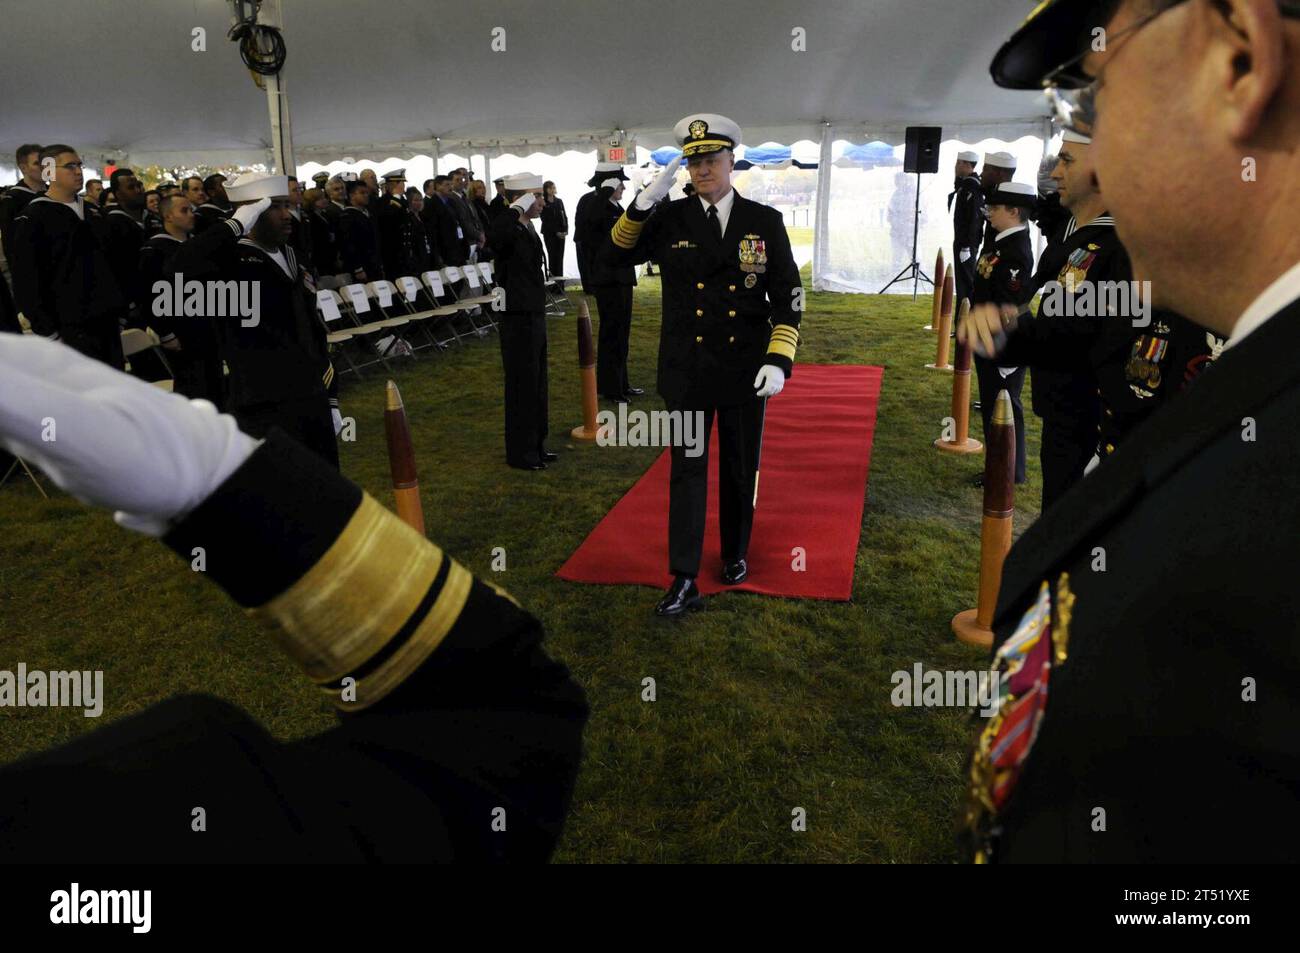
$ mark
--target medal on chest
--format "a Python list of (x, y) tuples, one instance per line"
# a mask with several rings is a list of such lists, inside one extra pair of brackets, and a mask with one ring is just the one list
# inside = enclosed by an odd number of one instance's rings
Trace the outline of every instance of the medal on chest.
[(999, 260), (999, 256), (995, 253), (992, 253), (981, 256), (977, 264), (977, 271), (980, 277), (986, 279), (990, 278), (995, 267)]
[(764, 273), (766, 269), (765, 241), (759, 236), (751, 233), (743, 236), (739, 243), (738, 257), (740, 270), (751, 274)]

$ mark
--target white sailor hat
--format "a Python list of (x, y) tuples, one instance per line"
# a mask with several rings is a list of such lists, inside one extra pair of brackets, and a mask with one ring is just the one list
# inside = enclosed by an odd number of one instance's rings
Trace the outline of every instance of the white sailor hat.
[(741, 140), (741, 130), (735, 122), (721, 115), (704, 113), (690, 115), (679, 121), (674, 128), (674, 134), (686, 158), (713, 153), (725, 149), (734, 150)]
[(1090, 136), (1071, 129), (1065, 129), (1063, 133), (1063, 141), (1066, 142), (1080, 144), (1091, 144), (1092, 141)]
[(398, 180), (405, 181), (406, 177), (405, 172), (405, 168), (399, 168), (386, 173), (382, 177), (384, 181), (394, 181)]
[(987, 205), (1002, 205), (1032, 208), (1037, 204), (1038, 198), (1036, 189), (1031, 185), (1019, 182), (1000, 182), (987, 200)]
[(992, 166), (1014, 171), (1017, 165), (1015, 156), (1008, 152), (994, 152), (985, 154), (984, 161), (986, 166)]
[(507, 176), (503, 180), (504, 187), (508, 191), (534, 192), (543, 190), (543, 178), (539, 175), (525, 172)]
[(358, 181), (358, 177), (357, 173), (349, 171), (344, 171), (339, 174), (340, 179), (345, 183), (349, 182)]
[(287, 198), (289, 194), (288, 176), (284, 175), (274, 175), (256, 172), (247, 172), (230, 181), (226, 187), (227, 199), (233, 203), (255, 201), (265, 198)]
[(964, 150), (959, 152), (957, 158), (958, 160), (977, 164), (979, 161), (979, 157), (978, 153), (972, 150)]
[(587, 182), (587, 185), (594, 187), (612, 176), (627, 182), (628, 178), (621, 164), (616, 162), (599, 162), (596, 166), (595, 172)]

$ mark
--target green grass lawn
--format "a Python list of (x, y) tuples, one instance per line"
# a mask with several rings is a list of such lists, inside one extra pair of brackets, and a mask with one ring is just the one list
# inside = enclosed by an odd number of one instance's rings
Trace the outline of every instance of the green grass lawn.
[[(954, 641), (950, 617), (975, 603), (981, 494), (968, 485), (984, 459), (942, 456), (930, 446), (949, 410), (951, 376), (923, 368), (935, 355), (927, 298), (810, 294), (799, 358), (803, 362), (879, 364), (886, 368), (851, 603), (792, 601), (740, 593), (712, 597), (706, 611), (674, 625), (651, 616), (658, 593), (650, 588), (585, 586), (560, 581), (552, 574), (655, 459), (655, 448), (576, 449), (563, 438), (581, 419), (573, 318), (550, 322), (551, 446), (562, 458), (543, 474), (506, 468), (501, 431), (501, 363), (495, 338), (404, 364), (397, 371), (414, 435), (429, 535), (472, 569), (506, 587), (545, 623), (551, 651), (569, 665), (592, 702), (585, 761), (557, 861), (812, 861), (945, 862), (957, 859), (953, 834), (971, 725), (964, 711), (892, 707), (890, 673), (903, 668), (980, 668), (984, 654)], [(0, 708), (0, 761), (59, 743), (179, 692), (210, 692), (243, 706), (280, 738), (298, 737), (326, 728), (334, 719), (310, 686), (226, 597), (168, 551), (55, 491), (47, 504), (25, 479), (0, 488), (3, 554), (0, 560), (0, 669), (104, 669), (106, 704), (98, 722), (68, 710)], [(384, 376), (372, 369), (365, 381), (345, 380), (342, 410), (357, 420), (357, 440), (342, 446), (343, 472), (391, 506), (383, 426)], [(659, 319), (659, 279), (649, 278), (637, 288), (630, 363), (632, 382), (653, 390)], [(1036, 464), (1018, 499), (1017, 534), (1036, 517), (1040, 492)], [(492, 549), (506, 547), (507, 571), (491, 573)], [(789, 829), (794, 807), (807, 809), (807, 832)], [(644, 677), (657, 680), (658, 701), (640, 701)], [(1030, 416), (1030, 459), (1037, 459), (1037, 420)]]

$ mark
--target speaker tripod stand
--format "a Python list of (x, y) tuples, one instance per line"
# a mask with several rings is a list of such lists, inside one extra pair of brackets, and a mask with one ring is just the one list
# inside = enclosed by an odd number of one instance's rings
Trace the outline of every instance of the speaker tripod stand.
[(935, 282), (923, 271), (917, 258), (919, 230), (919, 208), (920, 174), (919, 170), (916, 174), (916, 196), (915, 200), (913, 238), (911, 252), (911, 263), (906, 266), (888, 283), (877, 294), (882, 294), (890, 288), (893, 284), (905, 281), (910, 277), (913, 282), (913, 300), (917, 300), (917, 291), (920, 280), (924, 280), (933, 287)]

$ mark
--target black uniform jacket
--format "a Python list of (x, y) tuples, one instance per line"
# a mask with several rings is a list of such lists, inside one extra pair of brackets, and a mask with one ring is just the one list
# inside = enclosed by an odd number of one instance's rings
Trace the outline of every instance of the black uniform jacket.
[(583, 293), (590, 294), (590, 272), (592, 260), (599, 252), (607, 237), (601, 234), (599, 243), (594, 246), (583, 237), (591, 232), (591, 219), (600, 207), (601, 199), (598, 188), (581, 196), (576, 206), (574, 220), (574, 239)]
[[(543, 626), (507, 594), (482, 580), (304, 448), (274, 429), (246, 462), (163, 539), (188, 565), (196, 545), (209, 553), (208, 577), (251, 613), (319, 686), (321, 700), (343, 709), (337, 727), (311, 738), (281, 743), (234, 704), (208, 696), (178, 696), (60, 747), (0, 767), (0, 862), (539, 862), (548, 859), (561, 833), (581, 757), (581, 734), (589, 711), (581, 688), (543, 648)], [(207, 811), (208, 833), (190, 829), (195, 804)], [(354, 677), (356, 702), (344, 702), (340, 679)]]
[(376, 230), (369, 211), (350, 205), (339, 216), (340, 251), (344, 272), (354, 272), (364, 269), (366, 281), (372, 281), (383, 277)]
[(330, 215), (324, 210), (313, 210), (307, 213), (311, 231), (311, 244), (314, 266), (319, 275), (334, 275), (341, 271), (339, 251), (338, 218)]
[(378, 223), (382, 261), (385, 276), (392, 280), (399, 277), (417, 274), (418, 260), (415, 231), (417, 223), (410, 213), (405, 199), (390, 195), (384, 198), (379, 206)]
[(19, 310), (28, 318), (34, 332), (47, 337), (57, 332), (71, 346), (90, 343), (90, 350), (97, 350), (120, 332), (119, 319), (125, 317), (128, 303), (121, 290), (107, 254), (107, 226), (98, 210), (83, 204), (84, 220), (63, 203), (41, 196), (30, 201), (15, 222), (9, 258), (14, 282), (14, 297)]
[[(110, 210), (104, 218), (107, 228), (106, 252), (123, 295), (132, 303), (139, 301), (141, 291), (138, 285), (138, 267), (140, 252), (149, 237), (148, 225), (144, 218), (138, 220), (121, 207)], [(142, 327), (148, 322), (140, 323), (137, 316), (135, 323)]]
[(427, 198), (421, 216), (427, 234), (429, 238), (435, 267), (464, 264), (467, 259), (467, 248), (454, 212), (441, 198), (436, 196)]
[(546, 300), (543, 272), (543, 248), (541, 240), (530, 222), (521, 219), (515, 210), (510, 209), (492, 221), (487, 240), (495, 254), (495, 277), (505, 294), (505, 312), (541, 312), (545, 310)]
[[(972, 305), (986, 303), (1019, 305), (1030, 300), (1035, 292), (1032, 281), (1034, 260), (1028, 228), (1023, 227), (1003, 233), (987, 246), (977, 261), (972, 291)], [(1005, 366), (1016, 366), (1010, 361), (1001, 361)]]
[(782, 217), (777, 210), (736, 195), (721, 242), (712, 233), (701, 200), (696, 196), (661, 204), (648, 213), (631, 206), (616, 223), (597, 255), (609, 266), (630, 265), (652, 259), (661, 265), (663, 296), (657, 387), (667, 402), (736, 405), (753, 398), (755, 378), (761, 365), (773, 364), (791, 376), (801, 315), (802, 287)]
[(337, 391), (333, 368), (329, 360), (325, 329), (316, 315), (314, 300), (292, 248), (285, 244), (283, 251), (293, 278), (258, 246), (240, 237), (239, 223), (233, 219), (182, 244), (172, 263), (188, 280), (258, 282), (261, 308), (256, 325), (246, 326), (239, 316), (212, 316), (221, 352), (230, 370), (230, 404), (232, 411), (320, 394), (322, 398)]
[(1300, 734), (1294, 729), (1300, 718), (1300, 604), (1294, 597), (1295, 567), (1300, 564), (1300, 495), (1294, 491), (1300, 456), (1300, 362), (1300, 300), (1296, 300), (1221, 355), (1182, 395), (1142, 421), (1119, 448), (1024, 532), (1005, 560), (994, 623), (996, 646), (1007, 645), (1036, 599), (1051, 601), (1051, 637), (1026, 671), (1051, 689), (1033, 696), (1023, 683), (1018, 698), (1031, 706), (999, 725), (980, 718), (984, 749), (998, 751), (1000, 731), (1020, 727), (1029, 746), (1021, 771), (985, 770), (988, 760), (976, 757), (971, 766), (975, 801), (990, 793), (990, 782), (1003, 784), (1000, 810), (975, 812), (976, 830), (994, 830), (992, 860), (1067, 862), (1293, 862), (1300, 848)]
[(151, 237), (140, 250), (138, 265), (138, 309), (142, 324), (151, 328), (163, 338), (174, 334), (186, 353), (203, 359), (217, 351), (216, 324), (210, 317), (161, 316), (154, 315), (154, 304), (158, 297), (153, 290), (156, 283), (162, 281), (171, 284), (177, 271), (175, 264), (177, 254), (184, 243), (165, 233)]
[[(1177, 395), (1219, 352), (1223, 342), (1181, 316), (1167, 311), (1153, 311), (1149, 325), (1134, 326), (1135, 314), (1106, 317), (1046, 313), (1049, 290), (1044, 292), (1037, 317), (1024, 315), (997, 361), (1004, 366), (1035, 365), (1035, 410), (1044, 391), (1039, 368), (1048, 370), (1042, 376), (1050, 390), (1063, 380), (1051, 377), (1053, 370), (1075, 375), (1092, 373), (1102, 410), (1098, 452), (1110, 453), (1133, 427), (1159, 404)], [(1111, 218), (1103, 216), (1046, 250), (1034, 280), (1041, 292), (1050, 281), (1075, 282), (1077, 302), (1084, 282), (1093, 282), (1093, 301), (1100, 281), (1127, 281), (1133, 277), (1128, 257), (1115, 235)], [(1087, 398), (1082, 383), (1071, 386), (1067, 376), (1060, 391), (1046, 390), (1049, 412), (1081, 407)]]
[(199, 206), (195, 210), (195, 225), (194, 234), (202, 234), (214, 225), (230, 217), (230, 211), (210, 202)]
[(7, 189), (0, 196), (0, 240), (8, 260), (12, 261), (12, 237), (14, 222), (32, 200), (43, 193), (31, 190), (24, 181), (20, 181)]
[(964, 177), (957, 182), (954, 192), (949, 194), (949, 205), (952, 211), (954, 226), (954, 248), (959, 249), (968, 248), (973, 256), (977, 256), (979, 252), (985, 220), (983, 215), (984, 201), (980, 180), (977, 173)]
[[(586, 248), (599, 250), (624, 211), (623, 207), (610, 200), (592, 204), (586, 214), (584, 224), (586, 232), (582, 239)], [(595, 256), (589, 263), (587, 281), (592, 288), (613, 285), (629, 285), (634, 287), (637, 283), (635, 266), (629, 263), (616, 263), (608, 256)]]

